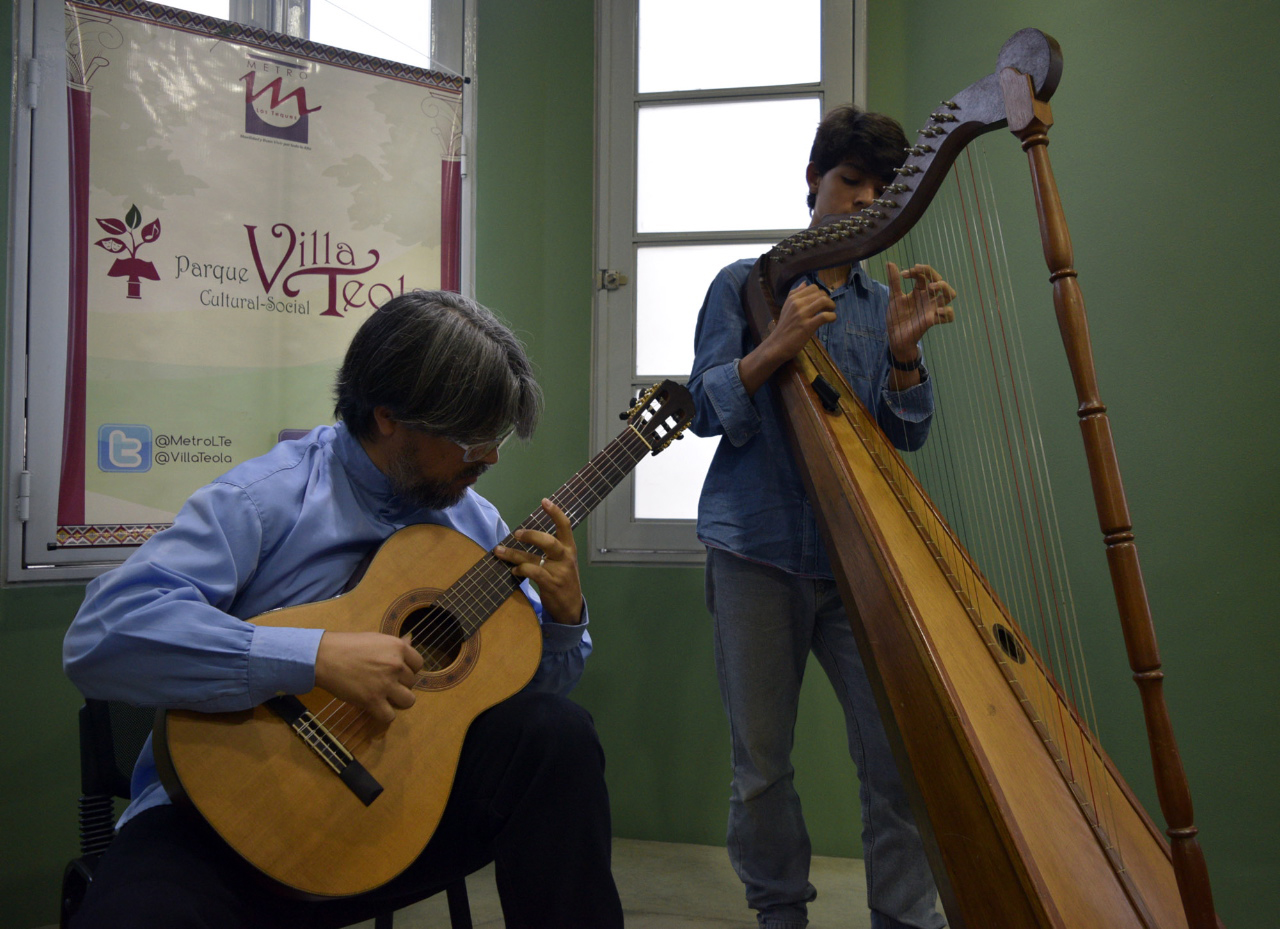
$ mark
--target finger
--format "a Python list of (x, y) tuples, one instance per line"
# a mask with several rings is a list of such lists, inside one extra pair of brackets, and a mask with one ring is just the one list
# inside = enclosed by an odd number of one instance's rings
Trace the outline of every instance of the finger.
[(897, 265), (892, 262), (887, 262), (885, 267), (888, 279), (888, 284), (891, 295), (896, 297), (902, 295), (902, 275)]
[(401, 636), (401, 641), (405, 644), (406, 648), (402, 650), (402, 658), (409, 671), (415, 674), (422, 666), (424, 662), (423, 655), (412, 645), (412, 632), (407, 632)]
[[(495, 556), (517, 568), (523, 567), (529, 564), (536, 564), (543, 555), (539, 553), (533, 553), (514, 548), (502, 546), (496, 546), (493, 552)], [(537, 545), (530, 533), (522, 531), (515, 534), (516, 540), (522, 543)], [(544, 533), (537, 533), (549, 541), (555, 538)]]
[(385, 698), (370, 703), (365, 706), (366, 714), (381, 728), (385, 728), (395, 719), (395, 710)]
[(536, 530), (519, 530), (514, 534), (514, 538), (523, 545), (535, 547), (539, 551), (527, 552), (521, 552), (517, 550), (510, 550), (512, 557), (507, 560), (514, 564), (531, 563), (536, 564), (545, 557), (546, 561), (557, 559), (562, 555), (564, 547), (557, 537), (549, 533)]
[(934, 301), (940, 305), (950, 303), (955, 297), (957, 293), (955, 289), (948, 283), (943, 281), (929, 283), (928, 288), (929, 292)]
[(564, 544), (572, 541), (572, 525), (567, 515), (557, 505), (547, 498), (542, 499), (542, 507), (552, 518), (556, 527), (555, 535), (558, 541)]
[[(416, 701), (416, 695), (407, 687), (399, 686), (391, 689), (387, 696), (387, 702), (393, 707), (400, 709), (407, 709), (413, 706)], [(394, 718), (394, 711), (392, 714)]]
[(496, 556), (508, 562), (511, 566), (510, 573), (516, 577), (535, 580), (540, 586), (552, 579), (544, 566), (549, 559), (544, 553), (530, 553), (499, 546), (494, 552)]

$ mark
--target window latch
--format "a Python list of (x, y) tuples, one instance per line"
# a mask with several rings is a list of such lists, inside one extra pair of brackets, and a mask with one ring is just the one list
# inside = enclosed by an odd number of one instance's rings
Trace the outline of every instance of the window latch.
[(612, 269), (602, 269), (598, 271), (596, 283), (598, 289), (613, 291), (628, 284), (629, 280), (628, 276)]

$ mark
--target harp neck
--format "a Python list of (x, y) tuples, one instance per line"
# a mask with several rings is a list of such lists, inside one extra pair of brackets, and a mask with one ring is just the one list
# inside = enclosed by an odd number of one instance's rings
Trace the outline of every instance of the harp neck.
[(760, 283), (779, 305), (797, 276), (812, 271), (857, 262), (880, 252), (898, 242), (924, 213), (960, 152), (976, 137), (1007, 125), (1005, 101), (1000, 74), (1010, 68), (1029, 79), (1036, 100), (1047, 101), (1056, 88), (1061, 71), (1061, 52), (1055, 40), (1036, 29), (1024, 29), (1010, 38), (1001, 49), (996, 70), (939, 105), (910, 148), (895, 182), (870, 206), (853, 215), (826, 217), (821, 225), (802, 231), (782, 241), (761, 259), (757, 266)]

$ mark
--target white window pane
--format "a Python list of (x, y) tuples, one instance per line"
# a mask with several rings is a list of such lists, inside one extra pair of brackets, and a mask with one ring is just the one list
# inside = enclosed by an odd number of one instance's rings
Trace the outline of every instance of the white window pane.
[(694, 333), (697, 315), (707, 288), (717, 272), (726, 265), (741, 258), (757, 258), (776, 243), (762, 242), (726, 245), (641, 247), (637, 250), (635, 291), (637, 320), (635, 373), (638, 378), (687, 375), (692, 367)]
[(790, 0), (781, 7), (773, 0), (640, 0), (638, 22), (638, 88), (641, 93), (664, 91), (812, 83), (820, 81), (820, 0)]
[(644, 457), (636, 468), (634, 513), (635, 519), (696, 519), (697, 505), (704, 479), (719, 438), (703, 438), (695, 436), (686, 430), (682, 437), (658, 455)]
[(310, 38), (314, 41), (340, 48), (425, 68), (431, 68), (430, 47), (431, 4), (428, 0), (365, 0), (359, 3), (342, 0), (340, 5), (327, 0), (312, 0), (310, 7)]
[(188, 11), (197, 14), (214, 16), (226, 20), (230, 18), (229, 10), (230, 6), (230, 0), (166, 0), (165, 5), (174, 8)]
[(758, 229), (798, 229), (808, 225), (805, 172), (814, 133), (821, 117), (819, 99), (814, 98), (641, 107), (637, 117), (637, 231), (642, 233)]

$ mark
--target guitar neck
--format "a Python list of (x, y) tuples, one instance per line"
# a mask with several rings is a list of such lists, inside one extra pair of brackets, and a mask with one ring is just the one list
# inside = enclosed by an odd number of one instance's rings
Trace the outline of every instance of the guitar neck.
[[(568, 518), (575, 527), (627, 476), (651, 449), (639, 432), (629, 425), (623, 432), (600, 451), (549, 498)], [(467, 635), (473, 634), (481, 625), (519, 586), (521, 579), (511, 574), (511, 565), (489, 552), (483, 557), (443, 594), (438, 602), (457, 616)], [(555, 525), (551, 515), (539, 506), (515, 530), (526, 529), (555, 534)], [(529, 553), (540, 551), (535, 546), (517, 541), (513, 532), (501, 541), (501, 546)]]

